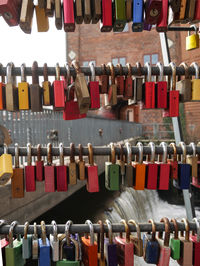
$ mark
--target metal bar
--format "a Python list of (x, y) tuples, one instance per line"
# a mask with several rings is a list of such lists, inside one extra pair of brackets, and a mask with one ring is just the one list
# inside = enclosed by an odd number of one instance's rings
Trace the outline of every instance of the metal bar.
[[(96, 155), (103, 156), (107, 155), (111, 155), (111, 149), (108, 147), (94, 146), (93, 149), (93, 154)], [(19, 147), (19, 155), (22, 156), (27, 156), (27, 148), (25, 147)], [(143, 146), (143, 151), (144, 155), (149, 154), (151, 154), (151, 148), (147, 146)], [(59, 148), (57, 147), (52, 147), (52, 155), (55, 156), (59, 156)], [(193, 154), (193, 150), (191, 146), (186, 146), (186, 152), (189, 156)], [(159, 146), (156, 146), (155, 153), (158, 154), (163, 154), (163, 148)], [(70, 147), (64, 147), (64, 155), (66, 156), (70, 156)], [(139, 150), (137, 146), (132, 146), (132, 154), (139, 154)], [(45, 147), (41, 147), (41, 153), (42, 157), (47, 155), (47, 148)], [(37, 156), (37, 149), (36, 147), (32, 147), (31, 152), (32, 156)], [(9, 147), (8, 149), (8, 153), (14, 156), (14, 147)], [(169, 154), (173, 154), (173, 148), (169, 146), (167, 148), (167, 153)], [(83, 147), (83, 155), (88, 155), (88, 149), (87, 147)], [(116, 154), (119, 155), (121, 150), (120, 148), (116, 146), (115, 149)], [(182, 154), (182, 148), (177, 146), (177, 154)], [(197, 147), (196, 148), (196, 153), (200, 155), (200, 146), (199, 146)], [(79, 150), (76, 146), (75, 151), (75, 155), (79, 155)], [(123, 147), (124, 154), (128, 153), (126, 147)], [(0, 155), (3, 154), (3, 147), (0, 147)]]
[[(88, 225), (84, 224), (72, 224), (70, 227), (70, 233), (90, 233)], [(139, 223), (139, 225), (141, 232), (151, 232), (152, 230), (152, 225), (149, 223)], [(116, 233), (117, 232), (125, 232), (125, 229), (123, 224), (114, 224), (116, 223), (112, 224), (112, 231)], [(19, 234), (23, 235), (24, 233), (24, 225), (16, 225), (14, 229), (14, 234)], [(10, 225), (5, 225), (0, 227), (0, 234), (8, 234), (9, 232)], [(165, 227), (164, 223), (155, 223), (156, 227), (156, 231), (165, 231)], [(65, 225), (57, 225), (57, 232), (60, 233), (65, 233)], [(53, 233), (53, 229), (52, 225), (46, 225), (46, 234), (48, 235)], [(181, 222), (177, 222), (179, 231), (185, 231), (185, 227), (184, 223)], [(196, 223), (194, 222), (189, 222), (190, 231), (191, 230), (196, 231)], [(99, 233), (100, 231), (100, 225), (98, 224), (93, 224), (95, 233)], [(33, 225), (29, 225), (28, 230), (28, 234), (33, 234), (34, 232), (34, 227)], [(136, 229), (134, 225), (130, 224), (129, 228), (131, 232), (136, 232)], [(37, 224), (37, 233), (41, 235), (41, 226)], [(173, 223), (170, 223), (170, 231), (172, 232), (174, 231), (174, 227)], [(104, 225), (104, 231), (106, 232), (108, 231), (107, 226), (108, 225)]]
[[(164, 75), (171, 75), (172, 73), (171, 69), (172, 68), (168, 67), (168, 64), (164, 62), (165, 67), (164, 68)], [(87, 76), (91, 76), (91, 72), (89, 67), (81, 67), (81, 71)], [(14, 67), (12, 73), (15, 76), (21, 76), (21, 72), (20, 67)], [(48, 75), (51, 76), (55, 76), (56, 72), (55, 67), (48, 67)], [(176, 74), (180, 76), (185, 74), (185, 69), (177, 66), (176, 70), (177, 68)], [(159, 75), (159, 68), (155, 66), (152, 66), (152, 75)], [(102, 71), (101, 67), (95, 67), (95, 72), (96, 76), (99, 76), (103, 74)], [(32, 74), (31, 67), (26, 67), (25, 74), (27, 76), (32, 76)], [(0, 69), (0, 76), (6, 76), (6, 68), (4, 67)], [(67, 74), (65, 66), (60, 68), (61, 74), (63, 77)], [(138, 76), (138, 70), (136, 67), (132, 67), (132, 75)], [(147, 68), (145, 67), (141, 67), (141, 74), (143, 75), (147, 75)], [(43, 67), (39, 67), (37, 72), (39, 76), (43, 76)], [(193, 67), (189, 67), (189, 74), (191, 75), (195, 75), (195, 71)], [(74, 68), (70, 67), (70, 72), (72, 76), (76, 76), (76, 72), (75, 72)], [(123, 67), (123, 74), (126, 75), (128, 74), (128, 69), (127, 67)], [(119, 70), (120, 69), (115, 67), (115, 74), (118, 75), (120, 74)], [(107, 69), (107, 74), (110, 75), (110, 71), (111, 70)], [(164, 33), (159, 33), (162, 34)]]
[[(168, 31), (196, 31), (194, 27), (168, 27)], [(199, 30), (198, 26), (197, 28), (197, 32)]]
[[(184, 203), (185, 203), (187, 217), (190, 221), (194, 216), (195, 218), (195, 211), (192, 199), (192, 197), (189, 190), (183, 190)], [(162, 52), (164, 65), (169, 65), (169, 64), (171, 61), (169, 48), (168, 44), (167, 35), (166, 33), (160, 33), (160, 39)], [(173, 117), (172, 120), (174, 130), (174, 134), (176, 142), (177, 145), (180, 141), (183, 141), (183, 137), (181, 125), (179, 117)]]

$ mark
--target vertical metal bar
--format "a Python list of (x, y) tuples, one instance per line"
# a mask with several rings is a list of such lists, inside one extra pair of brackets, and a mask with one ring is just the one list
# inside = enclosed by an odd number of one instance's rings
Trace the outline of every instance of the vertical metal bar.
[[(185, 203), (187, 217), (189, 220), (193, 220), (191, 219), (196, 216), (195, 213), (194, 205), (192, 203), (192, 197), (189, 190), (183, 190), (184, 203)], [(167, 34), (165, 33), (160, 33), (160, 39), (162, 52), (163, 58), (163, 62), (167, 67), (171, 61), (168, 43), (167, 36)], [(179, 117), (173, 117), (172, 120), (173, 125), (174, 133), (176, 144), (177, 144), (181, 141), (183, 141), (183, 137), (181, 125)]]

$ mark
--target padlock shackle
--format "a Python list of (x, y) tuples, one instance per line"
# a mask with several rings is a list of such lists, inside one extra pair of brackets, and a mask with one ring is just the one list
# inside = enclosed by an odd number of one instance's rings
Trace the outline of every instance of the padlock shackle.
[(121, 64), (120, 63), (116, 65), (118, 66), (116, 66), (119, 70), (119, 75), (122, 76), (123, 76), (123, 68)]
[[(89, 227), (90, 233), (90, 245), (92, 245), (93, 247), (94, 243), (94, 227), (91, 221), (90, 220), (86, 220), (85, 225), (86, 223)], [(86, 234), (86, 238), (88, 238), (88, 234)]]
[(72, 62), (72, 66), (73, 66), (77, 74), (81, 73), (81, 69), (77, 60), (73, 60)]
[(60, 165), (63, 166), (64, 164), (64, 152), (63, 143), (60, 143), (59, 146), (59, 151), (60, 161)]
[(126, 65), (128, 69), (128, 77), (132, 77), (132, 67), (130, 63), (127, 63)]
[(48, 68), (47, 63), (44, 63), (43, 70), (44, 81), (48, 82)]
[(34, 231), (33, 238), (36, 239), (37, 239), (38, 234), (37, 233), (37, 223), (35, 221), (33, 227), (34, 225)]
[[(5, 76), (2, 75), (1, 78), (1, 82), (4, 83), (5, 83)], [(0, 63), (0, 69), (2, 73), (3, 66), (4, 65)]]
[[(126, 243), (129, 243), (130, 241), (130, 231), (129, 227), (127, 223), (123, 218), (120, 222), (121, 223), (123, 223), (125, 227), (126, 239)], [(120, 236), (122, 239), (122, 233), (121, 231)]]
[(60, 68), (59, 63), (57, 63), (55, 69), (56, 67), (56, 75), (55, 79), (58, 81), (60, 81)]
[(41, 236), (43, 245), (46, 245), (46, 229), (45, 222), (43, 221), (41, 221), (41, 229), (42, 233)]
[(41, 161), (41, 144), (38, 144), (37, 147), (37, 161)]
[(107, 75), (107, 71), (106, 66), (105, 64), (101, 64), (101, 67), (103, 75)]
[(156, 233), (156, 226), (153, 219), (149, 219), (149, 221), (148, 222), (152, 224), (152, 234), (151, 237), (152, 235), (152, 240), (155, 241)]
[(20, 68), (21, 70), (21, 82), (26, 82), (27, 81), (25, 73), (26, 65), (27, 64), (23, 63)]
[(94, 164), (93, 150), (92, 144), (90, 143), (88, 143), (88, 147), (89, 157), (88, 155), (89, 161), (89, 163), (92, 167)]
[(67, 100), (70, 101), (70, 94), (72, 87), (73, 89), (75, 85), (74, 81), (72, 84), (68, 85), (67, 90)]
[[(164, 222), (165, 226), (165, 233), (164, 242), (164, 246), (169, 247), (170, 233), (170, 228), (169, 219), (165, 217), (161, 219), (160, 222)], [(163, 232), (159, 232), (158, 236), (161, 240), (163, 236)]]
[(110, 61), (107, 65), (107, 67), (111, 73), (111, 82), (113, 86), (115, 83), (115, 71), (114, 66)]
[(70, 238), (70, 226), (74, 223), (70, 220), (69, 219), (66, 223), (65, 227), (65, 231), (66, 239), (67, 246), (70, 246), (71, 239)]
[(24, 227), (24, 239), (27, 239), (28, 230), (29, 224), (28, 220), (27, 222), (26, 220)]
[(174, 218), (172, 219), (171, 220), (172, 224), (173, 223), (175, 229), (174, 230), (174, 239), (178, 239), (178, 231), (179, 233), (178, 228), (177, 220)]
[(39, 84), (38, 68), (38, 64), (37, 61), (34, 61), (32, 67), (32, 84)]
[(141, 233), (139, 225), (135, 220), (131, 219), (128, 221), (128, 224), (132, 224), (136, 227), (137, 235), (138, 240), (141, 240)]
[(137, 74), (138, 76), (142, 76), (142, 72), (141, 68), (142, 70), (141, 63), (140, 62), (136, 62), (136, 66), (138, 73)]
[(74, 163), (75, 161), (75, 147), (74, 143), (70, 143), (70, 163)]
[(181, 162), (184, 164), (186, 164), (186, 144), (184, 142), (180, 142), (179, 145), (182, 149), (183, 153), (181, 155)]
[[(189, 241), (189, 239), (190, 227), (187, 219), (184, 218), (180, 221), (183, 222), (184, 222), (185, 226), (185, 240), (188, 241)], [(182, 237), (183, 236), (183, 232), (181, 232)]]
[(83, 148), (82, 144), (79, 144), (79, 161), (83, 162), (81, 161), (83, 161)]
[(173, 62), (172, 62), (168, 65), (170, 66), (172, 71), (171, 82), (171, 86), (170, 86), (172, 91), (175, 90), (176, 90), (176, 64)]
[(184, 62), (183, 62), (178, 66), (184, 68), (185, 72), (185, 79), (190, 79), (189, 73), (189, 69), (188, 65)]
[(194, 62), (189, 66), (192, 67), (195, 69), (195, 79), (199, 79), (199, 65), (195, 62)]
[(192, 147), (193, 152), (193, 156), (196, 157), (196, 146), (194, 142), (192, 142), (188, 145)]
[(7, 83), (10, 83), (14, 85), (15, 87), (16, 83), (16, 76), (13, 76), (12, 73), (14, 67), (14, 63), (12, 62), (11, 62), (7, 64), (6, 71)]
[[(196, 224), (197, 230), (196, 229), (197, 235), (197, 242), (200, 242), (200, 225), (199, 221), (196, 217), (192, 219)], [(193, 231), (192, 234), (195, 235), (195, 231)]]
[(12, 249), (13, 247), (13, 234), (14, 228), (17, 224), (18, 226), (18, 221), (13, 221), (10, 226), (9, 231), (9, 245)]
[(67, 73), (65, 77), (67, 80), (67, 85), (70, 85), (71, 83), (71, 79), (70, 66), (68, 62), (67, 61), (65, 65), (66, 71)]
[(150, 162), (153, 163), (155, 162), (155, 143), (151, 142), (150, 142), (148, 146), (150, 146), (151, 149)]
[(159, 72), (158, 82), (159, 81), (163, 81), (164, 79), (164, 67), (162, 63), (160, 62), (159, 61), (156, 65), (159, 69), (160, 74)]
[(119, 153), (117, 157), (119, 158), (117, 159), (123, 162), (124, 162), (124, 154), (123, 145), (121, 144), (119, 144), (120, 151), (120, 155)]
[(108, 228), (108, 233), (109, 243), (110, 245), (113, 244), (113, 237), (112, 228), (112, 224), (107, 218), (105, 222)]
[(47, 145), (47, 165), (52, 165), (52, 145), (53, 144), (49, 143)]
[(147, 75), (145, 75), (145, 80), (147, 80), (147, 82), (151, 82), (152, 80), (152, 70), (151, 65), (148, 61), (147, 63), (146, 61), (145, 66), (147, 70)]
[(169, 146), (173, 148), (174, 153), (173, 154), (173, 160), (174, 162), (177, 161), (177, 149), (175, 143), (170, 143), (170, 145)]
[(114, 164), (116, 163), (116, 156), (115, 147), (114, 143), (110, 143), (111, 153), (110, 159), (111, 157), (111, 163)]
[(143, 144), (140, 142), (138, 142), (136, 146), (137, 148), (138, 146), (139, 151), (139, 155), (135, 157), (137, 158), (138, 156), (138, 160), (139, 164), (142, 164), (143, 162)]
[(92, 62), (90, 62), (89, 65), (91, 73), (90, 80), (90, 81), (95, 82), (96, 80), (96, 76), (94, 63)]
[(132, 159), (132, 153), (131, 144), (128, 142), (125, 143), (125, 144), (127, 151), (127, 164), (130, 165), (131, 165)]
[(162, 163), (165, 163), (166, 165), (167, 161), (167, 144), (165, 142), (161, 142), (160, 145), (163, 149), (162, 159)]
[(99, 220), (98, 223), (100, 226), (100, 233), (98, 234), (98, 238), (100, 242), (100, 259), (103, 260), (104, 260), (104, 226), (102, 220)]
[(57, 228), (57, 225), (55, 221), (54, 220), (51, 222), (53, 232), (52, 232), (55, 243), (58, 239)]
[(31, 143), (27, 143), (27, 165), (30, 166), (31, 166), (32, 161), (31, 152)]

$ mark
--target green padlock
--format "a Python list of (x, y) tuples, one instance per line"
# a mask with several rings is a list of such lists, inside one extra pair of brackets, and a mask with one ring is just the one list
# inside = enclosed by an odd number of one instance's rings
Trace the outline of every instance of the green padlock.
[(113, 31), (116, 32), (122, 32), (124, 29), (127, 22), (126, 15), (126, 13), (125, 0), (115, 0), (113, 3), (113, 13), (114, 15), (113, 20), (114, 18), (113, 25)]
[(199, 35), (197, 31), (197, 29), (195, 25), (191, 25), (190, 27), (193, 27), (195, 30), (195, 34), (190, 35), (190, 32), (188, 32), (188, 36), (186, 38), (186, 49), (187, 51), (192, 50), (198, 48), (199, 48)]
[(21, 266), (25, 265), (25, 261), (22, 257), (22, 243), (21, 236), (19, 235), (16, 237), (18, 238), (13, 241), (13, 232), (14, 228), (18, 223), (19, 222), (15, 221), (11, 223), (9, 231), (9, 245), (5, 247), (6, 261), (6, 266)]
[(175, 260), (181, 259), (180, 258), (180, 247), (181, 243), (178, 237), (178, 227), (176, 219), (172, 219), (171, 222), (173, 222), (175, 228), (174, 233), (174, 238), (172, 238), (170, 239), (170, 243), (169, 245), (171, 249), (171, 257)]
[(116, 158), (114, 142), (110, 144), (111, 150), (111, 162), (106, 162), (105, 165), (105, 187), (109, 190), (110, 190), (114, 191), (119, 190), (120, 183), (119, 181), (120, 177), (119, 170), (120, 172), (120, 167), (117, 163), (116, 165)]

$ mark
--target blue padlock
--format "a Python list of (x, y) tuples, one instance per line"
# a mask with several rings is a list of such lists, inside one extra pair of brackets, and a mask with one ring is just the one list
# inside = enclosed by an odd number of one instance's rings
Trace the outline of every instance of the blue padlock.
[(132, 31), (135, 32), (142, 32), (144, 27), (143, 19), (144, 15), (143, 2), (143, 0), (133, 0), (133, 18)]
[(181, 146), (183, 153), (181, 156), (181, 163), (178, 164), (178, 184), (181, 190), (182, 189), (189, 189), (190, 185), (191, 177), (191, 165), (186, 163), (186, 146), (184, 142), (180, 142), (179, 145), (180, 146)]
[(38, 245), (39, 243), (39, 258), (38, 265), (41, 266), (51, 266), (50, 253), (50, 243), (47, 237), (46, 236), (46, 230), (44, 221), (41, 221), (41, 224), (42, 236), (39, 240)]

